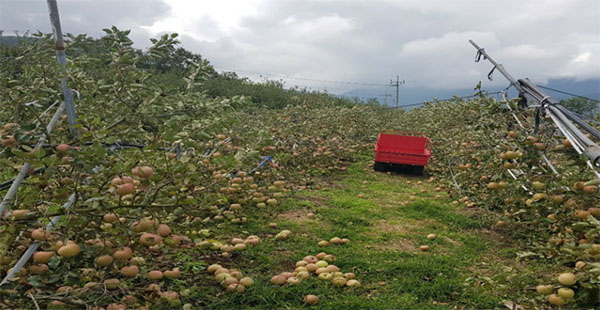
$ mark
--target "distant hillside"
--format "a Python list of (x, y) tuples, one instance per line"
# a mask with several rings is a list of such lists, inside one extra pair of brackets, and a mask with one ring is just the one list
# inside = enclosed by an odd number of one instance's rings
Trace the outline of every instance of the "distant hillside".
[[(550, 80), (548, 84), (543, 86), (579, 95), (588, 97), (593, 99), (600, 100), (600, 79), (593, 79), (581, 81), (576, 81), (572, 79), (557, 79), (555, 80)], [(548, 94), (557, 99), (567, 99), (571, 97), (571, 96), (547, 90)]]
[(22, 42), (33, 42), (39, 39), (37, 38), (32, 37), (12, 36), (4, 36), (0, 35), (0, 45), (16, 46), (20, 44)]
[[(411, 105), (426, 101), (430, 101), (436, 98), (441, 100), (451, 98), (454, 96), (468, 96), (474, 93), (473, 87), (458, 89), (439, 89), (405, 86), (400, 88), (399, 105)], [(571, 79), (551, 79), (548, 83), (542, 86), (595, 99), (600, 101), (600, 79), (591, 79), (582, 81), (578, 81)], [(382, 104), (386, 104), (390, 106), (395, 105), (395, 89), (390, 87), (385, 94), (379, 89), (356, 89), (340, 94), (341, 97), (348, 98), (358, 97), (364, 100), (370, 98), (375, 98)], [(543, 89), (543, 91), (557, 100), (568, 99), (573, 96), (549, 90)], [(490, 88), (485, 90), (490, 93), (502, 90), (502, 88)], [(513, 91), (509, 95), (513, 96), (517, 93)]]

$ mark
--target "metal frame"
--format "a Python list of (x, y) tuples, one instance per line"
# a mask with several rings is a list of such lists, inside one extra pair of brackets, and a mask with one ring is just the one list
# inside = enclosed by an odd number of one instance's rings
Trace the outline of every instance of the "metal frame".
[[(77, 137), (78, 133), (75, 127), (76, 123), (76, 115), (73, 100), (73, 91), (67, 85), (67, 72), (66, 68), (67, 62), (57, 3), (56, 0), (47, 0), (50, 20), (53, 30), (55, 42), (56, 56), (57, 62), (61, 65), (64, 76), (61, 79), (61, 88), (64, 96), (64, 100), (59, 106), (45, 129), (48, 135), (66, 110), (71, 135)], [(16, 194), (19, 187), (31, 168), (31, 163), (25, 163), (18, 175), (12, 183), (8, 191), (0, 203), (0, 217), (2, 217)], [(0, 283), (0, 286), (5, 284), (16, 275), (32, 256), (39, 246), (39, 242), (37, 241), (30, 245), (13, 268)], [(50, 232), (62, 217), (62, 215), (53, 217), (46, 227), (46, 230)], [(76, 202), (76, 195), (74, 192), (62, 207), (67, 210)], [(46, 135), (42, 135), (38, 140), (34, 148), (34, 152), (41, 148), (45, 141)]]
[(580, 126), (595, 137), (600, 138), (600, 132), (564, 107), (559, 104), (543, 92), (534, 84), (528, 79), (515, 80), (505, 69), (502, 64), (499, 64), (490, 57), (485, 50), (477, 45), (472, 39), (468, 41), (477, 49), (477, 53), (475, 61), (478, 62), (482, 56), (495, 66), (488, 75), (490, 81), (493, 70), (498, 69), (505, 78), (510, 82), (510, 86), (514, 86), (519, 92), (519, 94), (525, 98), (530, 102), (539, 105), (540, 112), (544, 112), (548, 114), (554, 123), (571, 143), (573, 147), (579, 154), (583, 154), (588, 160), (588, 164), (596, 175), (600, 175), (593, 166), (600, 167), (600, 147), (579, 130), (572, 122), (574, 122)]

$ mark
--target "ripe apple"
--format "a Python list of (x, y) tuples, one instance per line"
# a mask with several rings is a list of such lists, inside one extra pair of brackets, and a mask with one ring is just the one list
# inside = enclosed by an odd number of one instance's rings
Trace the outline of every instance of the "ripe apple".
[(153, 270), (148, 273), (148, 278), (152, 280), (158, 280), (162, 279), (164, 275), (162, 271), (158, 270)]
[(8, 135), (6, 139), (2, 139), (1, 142), (1, 144), (5, 147), (9, 147), (16, 146), (18, 143), (14, 137), (15, 136), (9, 135)]
[(564, 305), (566, 303), (564, 299), (560, 296), (555, 294), (551, 294), (550, 296), (549, 294), (548, 300), (551, 304), (555, 305), (560, 306)]
[(39, 251), (34, 254), (34, 262), (44, 264), (42, 263), (47, 263), (52, 256), (54, 256), (54, 252), (50, 251)]
[(139, 267), (135, 265), (131, 265), (133, 266), (125, 266), (121, 268), (120, 272), (123, 276), (128, 277), (136, 277), (139, 273)]
[(314, 305), (318, 303), (319, 302), (319, 298), (315, 295), (309, 295), (311, 294), (304, 296), (304, 302), (308, 304), (309, 305)]
[(560, 284), (568, 286), (575, 284), (577, 281), (577, 280), (576, 276), (572, 273), (563, 273), (558, 276), (558, 280)]
[(71, 149), (70, 145), (66, 144), (60, 144), (56, 146), (56, 151), (59, 153), (63, 154), (69, 151), (70, 147)]
[(133, 255), (131, 248), (127, 247), (122, 248), (122, 249), (114, 251), (113, 256), (115, 259), (120, 260), (126, 260), (130, 259)]
[(122, 196), (135, 193), (135, 185), (132, 183), (126, 183), (119, 186), (118, 187), (116, 191), (115, 191), (117, 195)]
[(112, 278), (114, 279), (108, 279), (103, 282), (106, 288), (110, 290), (115, 289), (119, 286), (120, 282), (120, 280), (118, 279)]
[(250, 287), (250, 286), (254, 285), (254, 282), (252, 278), (248, 277), (245, 277), (241, 279), (240, 278), (239, 283), (242, 285), (246, 287)]
[(47, 240), (51, 238), (51, 233), (48, 231), (42, 228), (40, 228), (33, 231), (32, 231), (31, 235), (33, 239), (39, 241), (43, 241)]
[(287, 278), (285, 276), (281, 275), (276, 275), (271, 278), (270, 281), (272, 284), (281, 285), (285, 284), (287, 282)]
[(165, 237), (171, 234), (171, 230), (169, 226), (165, 224), (159, 224), (157, 230), (158, 235), (162, 236), (160, 237)]
[(95, 260), (96, 265), (103, 267), (106, 266), (110, 265), (113, 261), (113, 257), (109, 255), (104, 255), (97, 257)]
[(138, 176), (142, 178), (148, 178), (153, 175), (153, 170), (151, 167), (147, 166), (137, 166), (131, 169), (132, 174)]
[(177, 278), (181, 275), (181, 271), (177, 268), (174, 268), (176, 269), (166, 271), (164, 272), (164, 276), (169, 279), (173, 279)]
[(163, 240), (162, 239), (159, 235), (145, 232), (141, 235), (139, 240), (140, 244), (148, 246), (152, 246), (157, 244), (161, 242)]
[(575, 293), (572, 289), (568, 288), (560, 288), (557, 293), (558, 293), (558, 295), (564, 298), (569, 299), (574, 297)]
[(67, 244), (59, 248), (57, 252), (59, 256), (66, 258), (69, 258), (78, 255), (81, 251), (80, 247), (77, 244), (73, 243), (67, 243)]

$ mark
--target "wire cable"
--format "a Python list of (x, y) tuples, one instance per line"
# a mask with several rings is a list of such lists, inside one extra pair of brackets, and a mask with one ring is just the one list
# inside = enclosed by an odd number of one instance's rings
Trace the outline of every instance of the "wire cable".
[(383, 87), (390, 86), (387, 84), (383, 84), (363, 82), (345, 81), (326, 80), (306, 77), (288, 76), (289, 75), (276, 74), (259, 72), (232, 68), (216, 67), (213, 68), (221, 70), (237, 72), (237, 71), (242, 72), (260, 75), (276, 77), (285, 79), (289, 79), (305, 81), (309, 81), (334, 84), (351, 85), (370, 86), (379, 87)]
[(539, 85), (536, 85), (537, 87), (548, 90), (576, 97), (580, 98), (585, 99), (596, 102), (600, 102), (600, 100), (594, 99), (587, 97), (571, 93), (564, 91), (559, 90), (552, 88), (547, 87)]

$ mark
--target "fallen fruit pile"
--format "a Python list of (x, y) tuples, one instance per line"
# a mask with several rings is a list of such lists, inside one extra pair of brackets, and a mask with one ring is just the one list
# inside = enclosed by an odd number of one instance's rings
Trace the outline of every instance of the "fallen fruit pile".
[(225, 291), (232, 292), (236, 292), (240, 293), (244, 292), (247, 287), (254, 285), (254, 280), (249, 277), (244, 277), (240, 271), (236, 269), (230, 269), (224, 268), (218, 264), (211, 264), (206, 270), (210, 273), (214, 275), (214, 280), (227, 290)]
[(294, 285), (298, 284), (302, 281), (310, 279), (311, 275), (315, 275), (319, 280), (328, 281), (334, 285), (340, 287), (344, 286), (349, 287), (358, 287), (362, 284), (354, 278), (356, 277), (354, 273), (345, 273), (341, 272), (340, 268), (330, 263), (335, 261), (335, 256), (322, 252), (314, 256), (310, 255), (305, 257), (301, 260), (296, 262), (296, 267), (293, 272), (284, 272), (272, 277), (270, 281), (272, 284), (281, 285)]

